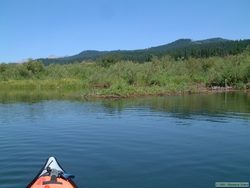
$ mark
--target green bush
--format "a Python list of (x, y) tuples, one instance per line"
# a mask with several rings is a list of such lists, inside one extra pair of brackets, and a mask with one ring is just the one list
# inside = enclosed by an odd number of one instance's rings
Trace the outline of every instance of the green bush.
[(36, 74), (44, 71), (44, 65), (40, 62), (36, 61), (32, 61), (32, 60), (24, 64), (26, 66), (27, 70), (31, 72), (32, 74)]
[(140, 92), (151, 92), (156, 93), (157, 91), (164, 92), (164, 90), (179, 91), (184, 91), (196, 85), (205, 85), (209, 87), (214, 86), (223, 86), (227, 85), (239, 88), (243, 88), (250, 84), (250, 54), (248, 50), (243, 53), (235, 56), (201, 58), (197, 59), (193, 58), (175, 60), (168, 56), (160, 58), (152, 57), (151, 62), (141, 63), (137, 63), (129, 61), (121, 61), (116, 57), (107, 57), (100, 64), (100, 60), (96, 62), (85, 62), (72, 64), (54, 65), (45, 66), (41, 63), (37, 61), (32, 61), (22, 64), (0, 64), (0, 81), (17, 80), (32, 80), (34, 85), (36, 81), (44, 80), (44, 84), (50, 85), (49, 88), (83, 88), (93, 91), (100, 90), (104, 93), (127, 93), (136, 93), (136, 89)]

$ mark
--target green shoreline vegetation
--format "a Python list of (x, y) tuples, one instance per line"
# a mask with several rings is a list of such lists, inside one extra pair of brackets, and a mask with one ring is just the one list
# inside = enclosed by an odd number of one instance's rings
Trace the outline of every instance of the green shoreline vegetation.
[(21, 64), (0, 64), (0, 93), (30, 92), (41, 93), (55, 92), (64, 95), (71, 95), (94, 98), (143, 96), (150, 95), (161, 95), (191, 93), (207, 92), (213, 87), (221, 88), (225, 87), (235, 89), (249, 89), (250, 81), (250, 52), (249, 48), (240, 54), (221, 57), (197, 58), (179, 59), (177, 60), (168, 56), (158, 58), (154, 56), (150, 62), (140, 63), (129, 61), (115, 61), (111, 59), (104, 59), (100, 61), (95, 61), (59, 65), (57, 64), (45, 65), (38, 61), (29, 60), (29, 62)]

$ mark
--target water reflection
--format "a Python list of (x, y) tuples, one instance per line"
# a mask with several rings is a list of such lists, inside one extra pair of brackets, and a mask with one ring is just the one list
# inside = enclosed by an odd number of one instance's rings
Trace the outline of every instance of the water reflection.
[(188, 118), (192, 115), (211, 115), (214, 117), (220, 117), (224, 115), (228, 116), (232, 113), (231, 115), (236, 116), (247, 116), (250, 111), (250, 94), (242, 92), (232, 92), (230, 93), (222, 93), (197, 95), (177, 96), (155, 97), (147, 97), (135, 99), (126, 99), (115, 101), (106, 100), (102, 101), (102, 105), (107, 109), (111, 111), (115, 111), (119, 112), (126, 108), (130, 108), (134, 107), (139, 108), (149, 108), (153, 112), (165, 112), (173, 114), (177, 117)]
[(24, 92), (14, 93), (0, 93), (0, 152), (0, 165), (1, 187), (9, 188), (24, 187), (32, 179), (48, 156), (54, 155), (59, 158), (65, 168), (76, 175), (76, 181), (79, 187), (104, 188), (123, 187), (157, 188), (174, 187), (184, 187), (188, 188), (199, 187), (209, 188), (214, 186), (214, 181), (248, 181), (250, 169), (250, 151), (246, 148), (250, 148), (250, 120), (249, 107), (250, 103), (249, 94), (243, 92), (200, 95), (153, 97), (146, 97), (130, 99), (86, 101), (83, 97), (74, 97), (58, 93), (48, 93), (44, 92), (28, 94)]
[(82, 102), (96, 102), (102, 106), (105, 113), (112, 115), (113, 114), (117, 114), (121, 112), (126, 109), (141, 108), (148, 108), (152, 112), (165, 112), (170, 113), (175, 116), (181, 118), (190, 118), (191, 115), (212, 115), (213, 117), (217, 116), (219, 118), (225, 115), (229, 117), (231, 112), (233, 116), (249, 117), (250, 108), (250, 93), (244, 92), (230, 92), (226, 93), (204, 94), (199, 94), (180, 96), (173, 96), (151, 97), (141, 97), (129, 99), (111, 99), (93, 100), (89, 101), (82, 95), (78, 93), (67, 93), (57, 92), (35, 91), (28, 93), (25, 91), (19, 91), (12, 92), (6, 92), (0, 91), (0, 104), (17, 103), (37, 103), (46, 100), (66, 100)]

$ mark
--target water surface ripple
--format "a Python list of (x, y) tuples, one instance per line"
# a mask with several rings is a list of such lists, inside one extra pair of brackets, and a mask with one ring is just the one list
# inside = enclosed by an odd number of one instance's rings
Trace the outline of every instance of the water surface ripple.
[(8, 101), (0, 104), (0, 188), (23, 188), (37, 173), (48, 156), (56, 156), (66, 170), (77, 175), (75, 180), (79, 187), (98, 188), (155, 188), (177, 187), (194, 188), (213, 188), (215, 181), (250, 181), (250, 95), (245, 93), (226, 93), (209, 95), (165, 97), (153, 97), (140, 99), (108, 100), (90, 102), (73, 100), (39, 100), (34, 102)]

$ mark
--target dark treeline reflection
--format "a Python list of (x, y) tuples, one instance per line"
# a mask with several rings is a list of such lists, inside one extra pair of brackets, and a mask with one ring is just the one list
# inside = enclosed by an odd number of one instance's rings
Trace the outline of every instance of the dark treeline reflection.
[(154, 97), (148, 97), (137, 99), (132, 99), (114, 100), (112, 101), (108, 100), (104, 100), (102, 103), (105, 108), (109, 109), (110, 113), (115, 111), (118, 112), (123, 110), (127, 108), (148, 108), (153, 111), (160, 112), (165, 112), (175, 114), (176, 116), (187, 117), (194, 114), (199, 115), (205, 114), (209, 115), (210, 114), (214, 116), (219, 115), (223, 113), (250, 113), (250, 94), (243, 92), (230, 92), (228, 93), (218, 93), (212, 94), (194, 95), (176, 96)]
[(99, 104), (103, 107), (105, 112), (109, 114), (114, 114), (122, 112), (123, 110), (130, 109), (146, 108), (152, 111), (170, 113), (184, 118), (194, 114), (199, 115), (205, 114), (220, 115), (220, 114), (233, 112), (234, 113), (244, 113), (246, 116), (250, 111), (250, 93), (244, 92), (233, 92), (221, 93), (192, 95), (176, 96), (149, 97), (145, 97), (125, 99), (108, 99), (88, 100), (84, 98), (84, 96), (71, 94), (67, 95), (63, 94), (59, 92), (31, 92), (29, 93), (19, 91), (15, 93), (8, 93), (0, 92), (0, 103), (9, 103), (24, 102), (33, 103), (40, 102), (46, 100), (61, 100), (78, 101), (84, 103), (88, 102), (93, 103), (97, 102)]

